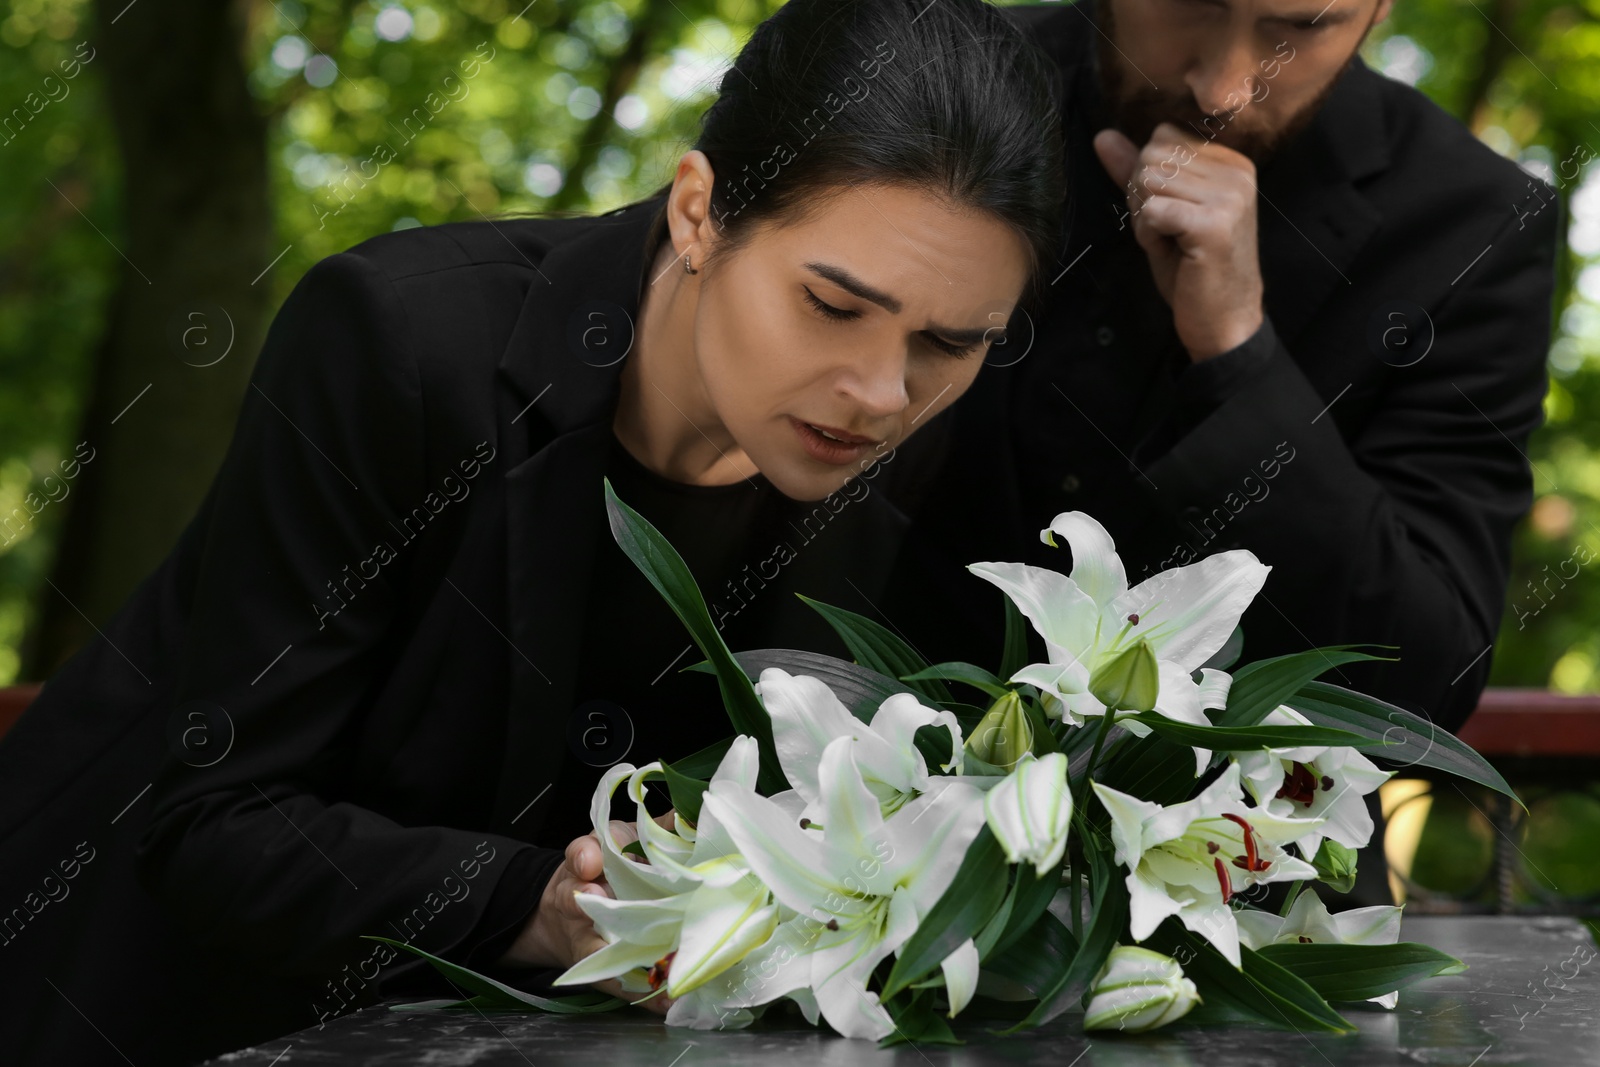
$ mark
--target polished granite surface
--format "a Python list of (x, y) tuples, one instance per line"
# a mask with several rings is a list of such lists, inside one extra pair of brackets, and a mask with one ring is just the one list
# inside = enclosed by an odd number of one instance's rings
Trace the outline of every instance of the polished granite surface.
[(1057, 1067), (1191, 1067), (1282, 1065), (1336, 1067), (1405, 1064), (1468, 1067), (1600, 1065), (1600, 956), (1585, 926), (1570, 917), (1407, 917), (1400, 936), (1436, 946), (1470, 965), (1463, 974), (1429, 979), (1402, 991), (1396, 1010), (1338, 1005), (1360, 1032), (1342, 1037), (1243, 1027), (1186, 1027), (1181, 1023), (1147, 1035), (1081, 1033), (1079, 1013), (1062, 1016), (1044, 1028), (1009, 1037), (992, 1037), (983, 1023), (955, 1027), (966, 1046), (917, 1045), (881, 1050), (871, 1041), (847, 1040), (803, 1024), (764, 1021), (748, 1031), (708, 1032), (666, 1027), (639, 1008), (595, 1016), (394, 1012), (381, 1005), (208, 1062), (231, 1065), (459, 1065), (521, 1067), (559, 1063), (685, 1067), (747, 1064), (783, 1060), (796, 1064), (933, 1066), (1043, 1063)]

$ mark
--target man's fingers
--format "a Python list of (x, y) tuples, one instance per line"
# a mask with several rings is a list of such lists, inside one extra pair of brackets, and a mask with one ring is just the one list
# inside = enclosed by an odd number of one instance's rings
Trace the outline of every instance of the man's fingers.
[(1131, 178), (1139, 158), (1139, 150), (1127, 136), (1115, 129), (1107, 128), (1096, 134), (1092, 143), (1102, 165), (1114, 183), (1121, 187), (1125, 186)]
[(1204, 205), (1177, 198), (1158, 196), (1147, 201), (1139, 218), (1135, 233), (1143, 247), (1142, 233), (1158, 238), (1172, 238), (1180, 250), (1187, 252), (1194, 247), (1204, 245), (1207, 239), (1224, 235), (1218, 233), (1220, 214)]
[(605, 947), (608, 942), (594, 934), (586, 934), (574, 941), (574, 954), (576, 959), (584, 959)]
[(598, 840), (592, 833), (571, 842), (566, 851), (567, 864), (578, 877), (587, 880), (599, 879), (603, 871), (603, 854)]

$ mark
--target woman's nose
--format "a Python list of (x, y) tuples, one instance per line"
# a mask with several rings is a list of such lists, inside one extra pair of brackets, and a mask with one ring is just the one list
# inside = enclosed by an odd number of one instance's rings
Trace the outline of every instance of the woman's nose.
[(906, 354), (902, 352), (879, 357), (857, 365), (842, 389), (869, 419), (881, 419), (895, 415), (904, 410), (910, 401), (906, 381)]

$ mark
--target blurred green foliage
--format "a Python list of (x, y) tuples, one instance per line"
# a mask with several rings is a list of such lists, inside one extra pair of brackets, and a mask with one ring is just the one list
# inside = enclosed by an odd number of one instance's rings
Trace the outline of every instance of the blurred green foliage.
[[(278, 242), (285, 250), (268, 275), (279, 301), (312, 263), (381, 231), (499, 214), (554, 209), (601, 211), (644, 195), (669, 180), (727, 61), (779, 0), (459, 0), (451, 5), (363, 0), (269, 0), (247, 6), (251, 89), (272, 119), (270, 153)], [(1590, 416), (1600, 393), (1600, 179), (1590, 157), (1600, 153), (1600, 2), (1398, 0), (1393, 17), (1364, 46), (1368, 63), (1418, 87), (1473, 127), (1484, 141), (1555, 184), (1569, 203), (1570, 246), (1563, 260), (1547, 425), (1533, 444), (1538, 504), (1518, 535), (1510, 604), (1491, 683), (1600, 693), (1600, 565), (1585, 563), (1564, 583), (1546, 582), (1552, 572), (1572, 574), (1573, 559), (1600, 558), (1600, 429)], [(68, 80), (61, 64), (91, 54), (95, 15), (84, 0), (13, 0), (0, 15), (0, 107), (8, 112), (29, 97), (50, 101), (24, 126), (0, 130), (0, 463), (0, 518), (47, 494), (44, 480), (71, 451), (119, 254), (119, 164), (93, 59)], [(51, 503), (18, 527), (0, 528), (0, 685), (13, 679), (30, 601), (43, 586), (63, 509)]]
[(1545, 426), (1530, 444), (1536, 503), (1517, 533), (1504, 622), (1495, 650), (1490, 685), (1547, 687), (1565, 693), (1600, 693), (1600, 498), (1600, 283), (1600, 153), (1600, 2), (1571, 3), (1548, 0), (1397, 0), (1390, 20), (1367, 44), (1367, 60), (1390, 75), (1411, 82), (1470, 126), (1485, 143), (1554, 186), (1566, 205), (1567, 239), (1559, 269)]

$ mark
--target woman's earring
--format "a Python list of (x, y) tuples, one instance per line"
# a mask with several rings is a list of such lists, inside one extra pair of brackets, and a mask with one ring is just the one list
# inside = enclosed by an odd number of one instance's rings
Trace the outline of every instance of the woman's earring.
[(699, 270), (692, 267), (691, 259), (688, 253), (686, 253), (684, 259), (685, 273), (691, 275), (699, 274)]

